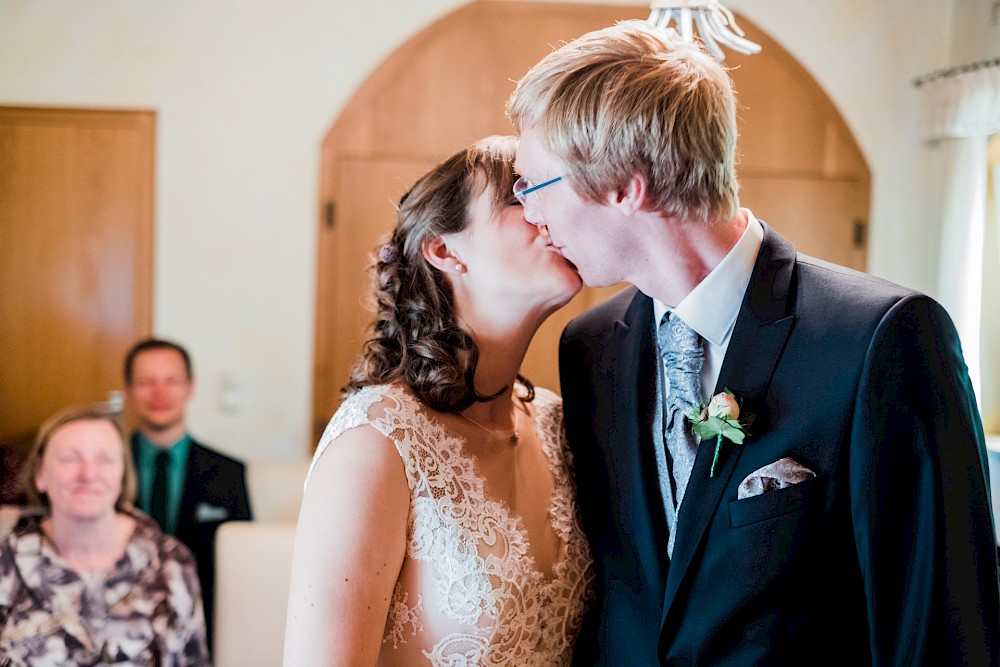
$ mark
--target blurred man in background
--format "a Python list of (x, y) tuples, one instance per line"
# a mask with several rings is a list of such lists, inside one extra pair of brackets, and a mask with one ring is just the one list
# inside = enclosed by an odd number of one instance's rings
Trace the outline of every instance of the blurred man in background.
[(137, 506), (159, 522), (164, 532), (175, 536), (191, 550), (196, 558), (203, 594), (210, 646), (213, 618), (215, 533), (221, 523), (233, 520), (252, 520), (244, 463), (210, 448), (192, 438), (187, 429), (186, 409), (195, 388), (189, 353), (178, 344), (160, 339), (148, 339), (136, 343), (126, 356), (124, 368), (127, 402), (138, 423), (130, 442), (138, 479)]

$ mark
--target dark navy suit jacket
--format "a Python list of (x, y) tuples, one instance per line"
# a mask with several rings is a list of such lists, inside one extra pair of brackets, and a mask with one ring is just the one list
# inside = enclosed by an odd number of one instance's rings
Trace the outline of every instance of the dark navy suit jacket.
[[(744, 445), (724, 444), (717, 476), (709, 477), (713, 446), (700, 446), (681, 510), (672, 560), (666, 556), (666, 520), (657, 482), (652, 433), (657, 359), (651, 299), (631, 288), (570, 322), (561, 339), (560, 362), (566, 426), (573, 455), (582, 520), (596, 563), (597, 600), (586, 620), (575, 654), (576, 665), (1000, 665), (1000, 596), (983, 433), (956, 332), (944, 309), (927, 297), (873, 277), (796, 254), (790, 243), (766, 227), (763, 241), (715, 390), (731, 389), (757, 418)], [(792, 457), (818, 474), (809, 481), (751, 498), (737, 499), (737, 487), (748, 474), (784, 457)]]
[[(233, 520), (252, 520), (252, 515), (246, 482), (245, 464), (210, 448), (192, 439), (182, 497), (176, 524), (175, 536), (190, 549), (196, 560), (202, 591), (206, 621), (210, 636), (213, 624), (215, 566), (214, 561), (215, 533), (223, 522)], [(134, 461), (138, 461), (138, 434), (132, 436), (131, 444)]]

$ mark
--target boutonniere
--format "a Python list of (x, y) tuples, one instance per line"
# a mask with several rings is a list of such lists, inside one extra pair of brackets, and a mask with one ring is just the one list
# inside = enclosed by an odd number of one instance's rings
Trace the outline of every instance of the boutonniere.
[(715, 438), (715, 449), (710, 471), (710, 478), (715, 476), (723, 437), (736, 444), (742, 444), (746, 436), (750, 435), (749, 428), (753, 424), (754, 414), (741, 410), (739, 403), (733, 393), (727, 389), (714, 396), (708, 401), (694, 407), (689, 416), (692, 426), (692, 431), (703, 440)]

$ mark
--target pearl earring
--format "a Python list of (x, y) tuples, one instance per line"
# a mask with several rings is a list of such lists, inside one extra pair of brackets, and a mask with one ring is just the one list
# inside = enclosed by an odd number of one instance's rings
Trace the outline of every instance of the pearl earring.
[(456, 272), (461, 273), (465, 272), (466, 268), (462, 263), (458, 262), (459, 263), (456, 263), (454, 268)]

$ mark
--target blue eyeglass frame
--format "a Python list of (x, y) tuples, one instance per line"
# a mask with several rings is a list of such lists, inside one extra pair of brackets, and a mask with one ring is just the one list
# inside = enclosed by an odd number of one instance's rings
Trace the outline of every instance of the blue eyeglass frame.
[(527, 195), (563, 180), (563, 176), (558, 176), (537, 185), (534, 185), (519, 191), (514, 191), (515, 198), (523, 205), (525, 202), (525, 198)]

